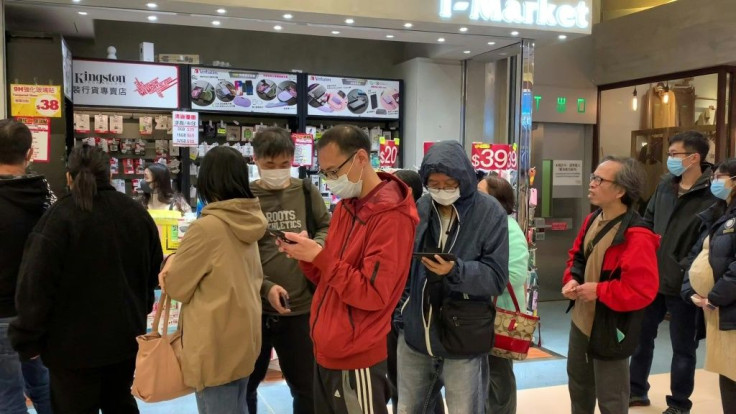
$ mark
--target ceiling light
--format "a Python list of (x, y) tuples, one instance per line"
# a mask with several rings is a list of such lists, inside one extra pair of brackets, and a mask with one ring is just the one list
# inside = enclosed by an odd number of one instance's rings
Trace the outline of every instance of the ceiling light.
[(284, 28), (283, 27), (279, 25), (275, 25), (277, 26), (274, 26), (274, 30), (279, 31), (280, 31)]
[(216, 12), (219, 14), (226, 14), (227, 12), (227, 10), (223, 8), (219, 8), (221, 9), (217, 9)]
[(405, 22), (404, 27), (408, 29), (408, 28), (412, 28), (413, 26), (413, 24), (411, 23), (406, 23)]
[(284, 13), (283, 18), (289, 20), (293, 18), (293, 15), (291, 14), (285, 14)]
[(462, 53), (466, 54), (470, 54), (472, 52), (469, 50), (467, 50)]
[(85, 16), (89, 13), (83, 11), (79, 11), (78, 14), (84, 16)]
[(464, 33), (468, 31), (468, 28), (466, 27), (462, 27), (458, 29), (460, 30), (459, 31)]
[(156, 21), (158, 20), (157, 16), (148, 16), (147, 20), (154, 22), (152, 21)]
[(492, 41), (487, 43), (489, 44), (487, 45), (491, 45), (491, 46), (496, 44), (497, 43)]
[(72, 0), (74, 3), (78, 3), (82, 1), (80, 0)]
[(637, 91), (636, 86), (633, 93), (632, 104), (632, 109), (633, 111), (637, 111), (638, 109), (638, 102)]
[(441, 42), (445, 42), (446, 39), (444, 38), (440, 38), (439, 37), (438, 42), (443, 43)]
[(340, 34), (340, 31), (335, 30), (331, 32), (333, 35), (337, 35)]
[(392, 39), (396, 36), (390, 34), (385, 36), (387, 37), (385, 38)]
[(157, 8), (159, 6), (155, 3), (151, 2), (152, 3), (147, 3), (147, 7), (153, 9)]
[(567, 35), (562, 34), (558, 36), (559, 41), (560, 40), (564, 40), (567, 39)]
[(518, 36), (519, 34), (519, 32), (517, 31), (512, 31), (510, 34), (513, 36)]
[(345, 20), (345, 23), (348, 24), (354, 24), (355, 22), (355, 20), (351, 18), (349, 18)]
[(670, 90), (668, 82), (667, 83), (664, 88), (663, 102), (664, 104), (668, 104), (669, 102), (670, 94)]
[(217, 20), (213, 20), (215, 21), (212, 21), (212, 25), (216, 26), (220, 26), (221, 24), (221, 22)]

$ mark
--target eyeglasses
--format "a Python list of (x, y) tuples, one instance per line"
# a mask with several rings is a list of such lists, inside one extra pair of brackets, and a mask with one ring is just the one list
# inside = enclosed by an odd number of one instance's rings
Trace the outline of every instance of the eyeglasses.
[(330, 171), (320, 170), (319, 173), (321, 175), (325, 178), (328, 179), (333, 180), (338, 178), (338, 174), (341, 169), (350, 161), (354, 158), (353, 157), (357, 154), (357, 150), (341, 164), (335, 169)]
[(428, 190), (432, 191), (441, 192), (452, 193), (458, 189), (459, 188), (459, 184), (458, 186), (452, 187), (438, 188), (428, 187)]
[(694, 152), (672, 152), (668, 153), (669, 158), (670, 157), (674, 157), (678, 155), (686, 155), (688, 156), (694, 154)]
[(728, 174), (722, 173), (714, 173), (711, 178), (712, 180), (713, 181), (714, 181), (720, 178), (725, 177), (729, 179), (733, 180), (736, 176), (729, 176)]
[(615, 180), (608, 180), (594, 174), (590, 174), (590, 182), (595, 184), (595, 186), (599, 186), (604, 182), (609, 182), (613, 184), (617, 184)]

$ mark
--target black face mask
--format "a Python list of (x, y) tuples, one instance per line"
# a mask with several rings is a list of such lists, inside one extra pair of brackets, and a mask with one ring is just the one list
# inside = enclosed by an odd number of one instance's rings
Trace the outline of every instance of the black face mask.
[(144, 180), (141, 184), (140, 187), (143, 192), (147, 194), (149, 194), (153, 193), (153, 189), (151, 188), (150, 183)]

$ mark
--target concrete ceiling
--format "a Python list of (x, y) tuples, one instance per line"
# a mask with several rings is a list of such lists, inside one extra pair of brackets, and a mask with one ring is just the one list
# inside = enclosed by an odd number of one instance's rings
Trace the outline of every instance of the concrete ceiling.
[[(424, 48), (428, 58), (462, 60), (477, 57), (487, 59), (489, 52), (506, 48), (519, 42), (519, 38), (508, 35), (508, 29), (493, 27), (473, 27), (472, 32), (461, 33), (458, 28), (448, 24), (416, 23), (412, 28), (404, 28), (403, 23), (384, 19), (358, 19), (352, 24), (345, 23), (348, 17), (322, 14), (294, 13), (293, 19), (284, 19), (283, 12), (278, 11), (228, 6), (225, 14), (217, 13), (220, 7), (210, 4), (172, 0), (154, 0), (156, 8), (147, 8), (147, 0), (14, 0), (7, 0), (6, 5), (6, 29), (13, 31), (36, 31), (61, 34), (68, 37), (94, 38), (94, 21), (115, 21), (148, 22), (151, 16), (155, 16), (154, 24), (180, 25), (307, 35), (376, 40), (417, 44)], [(537, 47), (561, 41), (556, 33), (535, 31)], [(581, 35), (569, 35), (576, 38)], [(213, 22), (220, 22), (216, 27)], [(441, 37), (445, 42), (438, 42)]]

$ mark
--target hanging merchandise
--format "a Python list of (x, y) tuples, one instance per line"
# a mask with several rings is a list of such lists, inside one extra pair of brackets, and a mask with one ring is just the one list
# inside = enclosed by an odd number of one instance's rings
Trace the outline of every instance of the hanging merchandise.
[(169, 127), (168, 122), (169, 118), (167, 116), (163, 115), (159, 115), (155, 117), (155, 130), (168, 130)]
[(111, 157), (110, 160), (110, 171), (111, 175), (118, 175), (119, 173), (119, 161), (117, 158)]
[(255, 128), (250, 126), (245, 126), (241, 127), (241, 141), (249, 142), (253, 139), (255, 131)]
[(124, 174), (127, 175), (132, 175), (135, 173), (135, 169), (133, 161), (133, 159), (129, 158), (123, 160), (123, 166)]
[(109, 127), (109, 118), (107, 115), (97, 114), (94, 118), (95, 125), (94, 129), (95, 133), (108, 133), (110, 128)]
[(379, 151), (380, 149), (380, 139), (383, 133), (380, 127), (377, 126), (372, 128), (369, 132), (369, 136), (371, 141), (371, 151)]
[(82, 133), (90, 133), (90, 115), (86, 114), (80, 114), (74, 113), (74, 128), (75, 132)]
[(224, 121), (220, 121), (217, 126), (217, 131), (216, 133), (217, 137), (226, 137), (227, 135), (227, 126), (225, 122)]
[(291, 136), (295, 146), (294, 160), (292, 166), (296, 167), (307, 166), (313, 166), (314, 139), (313, 136), (308, 134), (292, 134)]
[(119, 115), (114, 115), (109, 117), (109, 132), (115, 134), (122, 134), (123, 132), (123, 117)]
[(241, 128), (238, 126), (228, 126), (227, 125), (226, 130), (227, 141), (240, 141), (241, 139)]
[(115, 189), (117, 191), (124, 194), (126, 193), (126, 187), (125, 180), (119, 179), (114, 179), (110, 181), (112, 185)]
[(143, 116), (139, 118), (139, 131), (141, 135), (152, 135), (153, 133), (153, 118), (150, 116)]
[(135, 141), (134, 154), (142, 156), (146, 154), (146, 142), (141, 139), (139, 139)]

